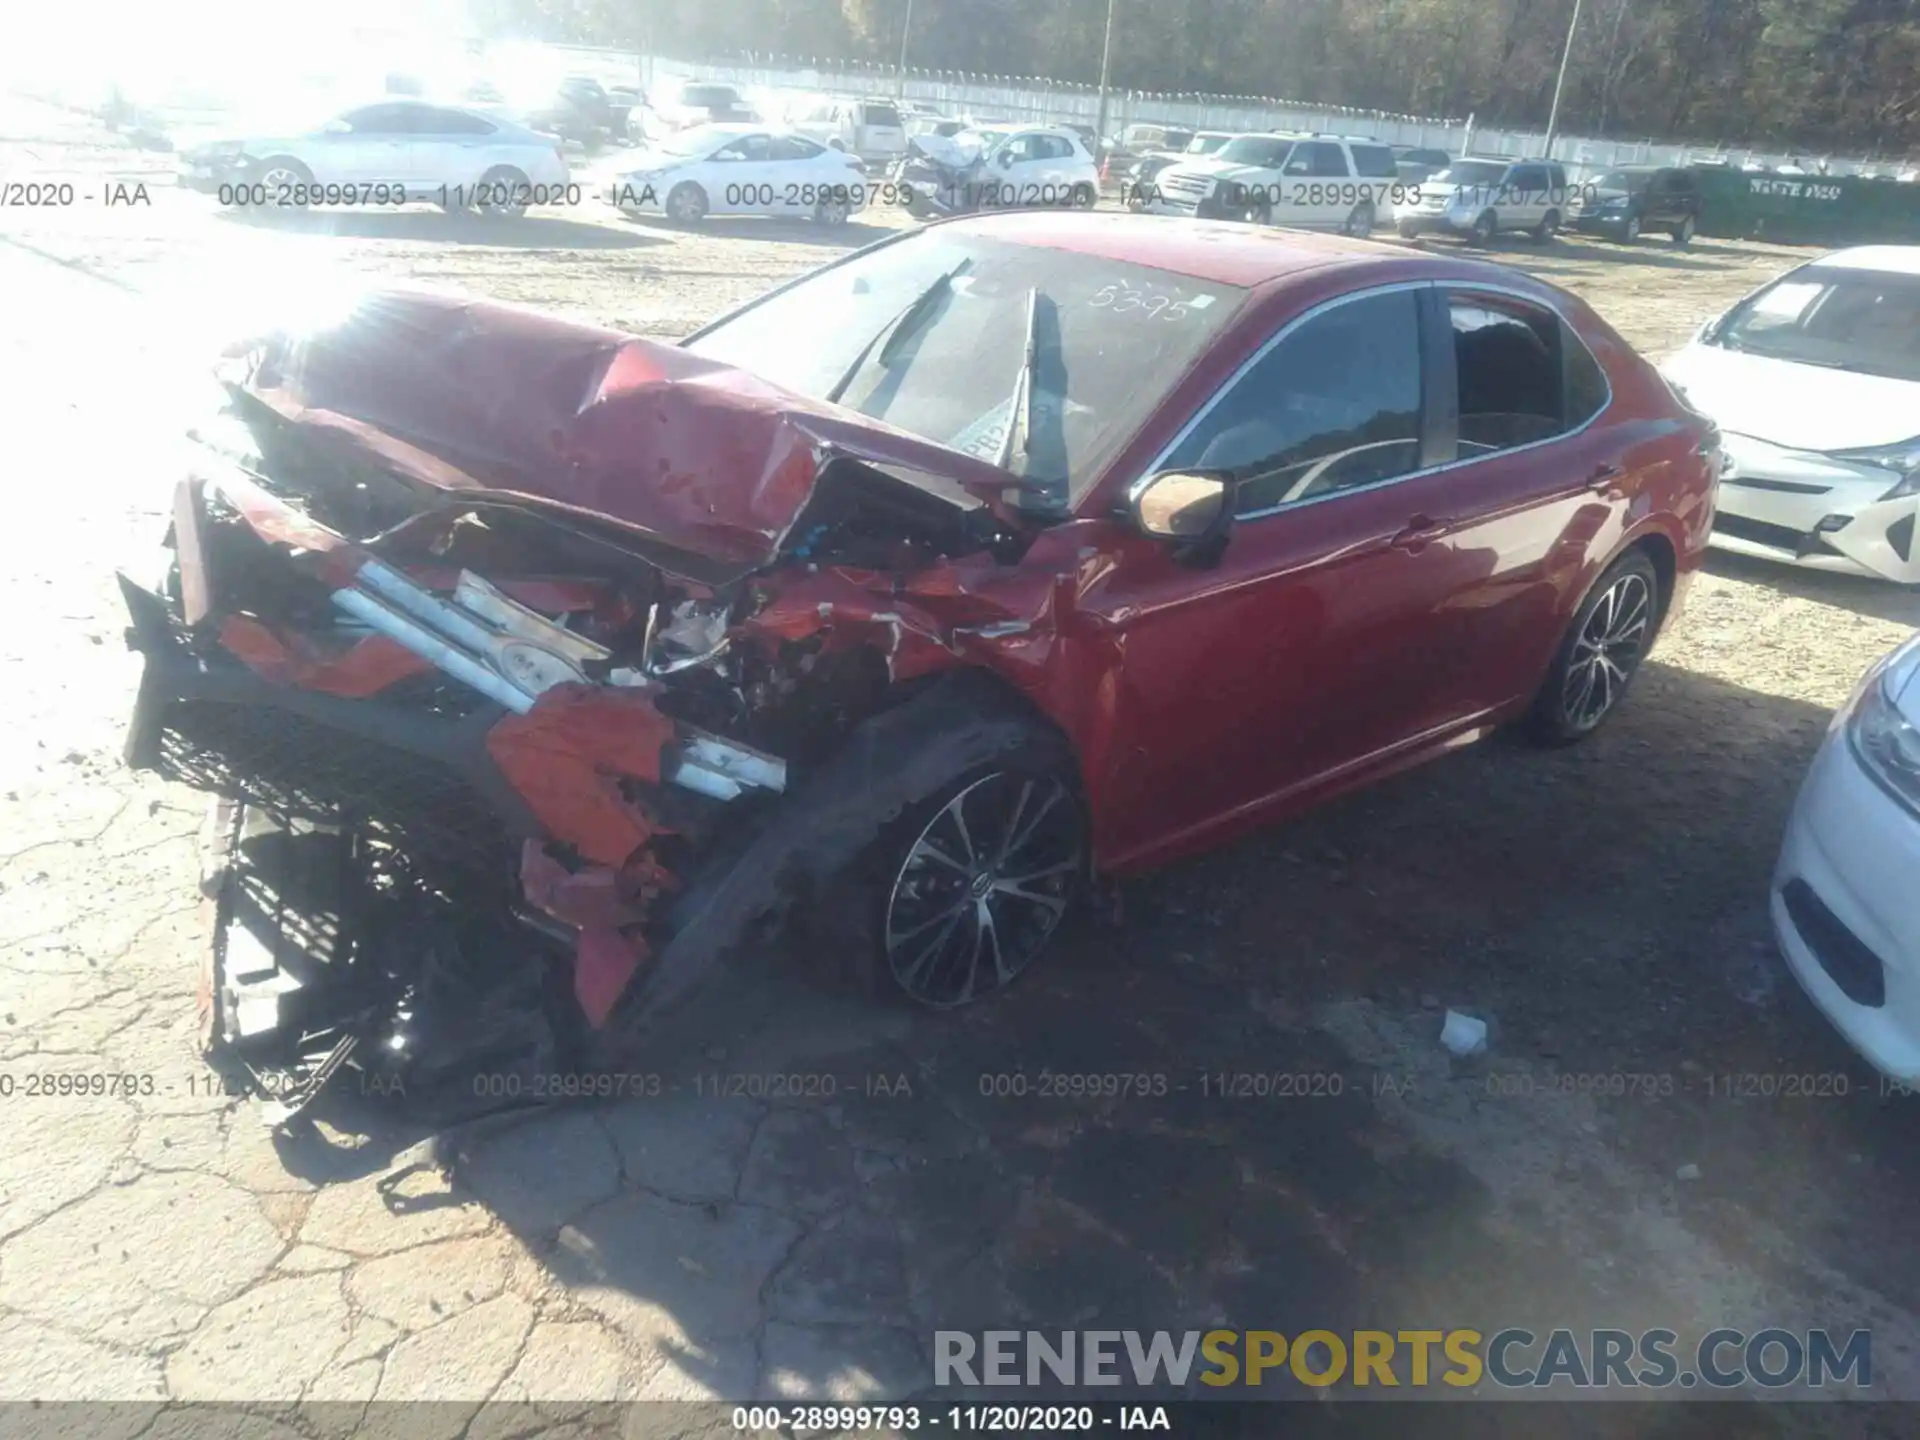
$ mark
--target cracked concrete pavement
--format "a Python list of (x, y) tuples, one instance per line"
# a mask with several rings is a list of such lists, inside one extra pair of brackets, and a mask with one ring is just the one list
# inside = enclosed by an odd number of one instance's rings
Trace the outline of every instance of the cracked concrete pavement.
[[(0, 249), (10, 509), (0, 533), (0, 669), (9, 703), (0, 774), (0, 1098), (0, 1400), (105, 1400), (125, 1436), (198, 1433), (163, 1405), (222, 1400), (315, 1405), (305, 1433), (392, 1418), (400, 1433), (500, 1439), (577, 1425), (587, 1406), (644, 1399), (891, 1398), (929, 1394), (935, 1329), (1431, 1326), (1871, 1325), (1885, 1393), (1920, 1396), (1901, 1202), (1913, 1179), (1914, 1114), (1896, 1102), (1800, 1105), (1528, 1098), (1488, 1074), (1821, 1070), (1872, 1084), (1805, 1007), (1769, 953), (1758, 888), (1805, 756), (1856, 673), (1914, 622), (1910, 596), (1718, 564), (1620, 719), (1590, 746), (1545, 757), (1491, 744), (1126, 891), (1122, 917), (1084, 917), (1058, 955), (1005, 998), (950, 1017), (913, 1014), (819, 993), (773, 974), (721, 1032), (660, 1056), (658, 1095), (491, 1121), (437, 1142), (361, 1096), (308, 1132), (276, 1136), (214, 1083), (193, 1049), (193, 971), (207, 931), (195, 890), (198, 799), (120, 768), (117, 749), (134, 679), (109, 569), (153, 548), (218, 308), (193, 304), (234, 256), (270, 277), (283, 240), (177, 211), (13, 229)], [(829, 253), (771, 230), (647, 236), (643, 272), (617, 251), (447, 246), (341, 239), (354, 268), (426, 273), (666, 334)], [(1435, 1045), (1441, 1007), (1455, 1003), (1496, 1018), (1491, 1068), (1454, 1064)], [(1735, 292), (1785, 253), (1726, 249), (1678, 281)], [(1327, 1076), (1312, 1099), (1221, 1099), (1216, 1076)], [(1869, 1433), (1815, 1405), (1768, 1412), (1754, 1433)], [(1615, 263), (1570, 245), (1550, 261), (1605, 309)], [(1127, 1076), (1141, 1096), (1040, 1096), (1041, 1074)], [(1668, 289), (1659, 324), (1692, 325), (1720, 292)], [(128, 1076), (112, 1094), (62, 1093), (56, 1077)], [(766, 1077), (805, 1076), (804, 1098), (767, 1098)]]

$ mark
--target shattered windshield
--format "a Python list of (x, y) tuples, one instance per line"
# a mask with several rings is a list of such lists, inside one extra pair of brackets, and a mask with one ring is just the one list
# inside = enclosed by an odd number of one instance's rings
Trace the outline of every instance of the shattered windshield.
[(1920, 381), (1920, 276), (1855, 269), (1808, 267), (1789, 274), (1736, 307), (1714, 335), (1714, 344), (1734, 351), (1901, 380)]
[(763, 301), (686, 343), (697, 354), (749, 370), (792, 391), (837, 403), (965, 453), (996, 462), (1005, 449), (1019, 404), (1029, 340), (1034, 344), (1027, 431), (1006, 464), (1026, 482), (1035, 509), (1069, 508), (1174, 385), (1245, 297), (1245, 290), (1126, 262), (1035, 246), (984, 239), (944, 228), (859, 254)]

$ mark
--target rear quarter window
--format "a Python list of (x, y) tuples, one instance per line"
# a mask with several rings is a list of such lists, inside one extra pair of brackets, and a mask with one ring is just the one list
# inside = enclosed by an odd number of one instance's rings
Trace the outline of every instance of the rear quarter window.
[(1397, 178), (1398, 169), (1391, 150), (1383, 146), (1357, 145), (1351, 148), (1355, 172), (1359, 176), (1371, 178)]
[(1585, 343), (1563, 318), (1560, 323), (1560, 348), (1563, 361), (1564, 401), (1564, 417), (1567, 428), (1576, 428), (1590, 420), (1604, 409), (1610, 398), (1610, 386), (1603, 369)]

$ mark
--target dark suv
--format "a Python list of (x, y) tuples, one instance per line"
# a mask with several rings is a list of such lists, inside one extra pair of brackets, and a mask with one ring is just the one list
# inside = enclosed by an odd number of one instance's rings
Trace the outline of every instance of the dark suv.
[(1689, 168), (1644, 166), (1610, 169), (1577, 186), (1570, 208), (1570, 227), (1578, 231), (1602, 235), (1623, 243), (1635, 243), (1644, 230), (1665, 230), (1676, 245), (1688, 245), (1697, 230), (1701, 194), (1695, 173)]

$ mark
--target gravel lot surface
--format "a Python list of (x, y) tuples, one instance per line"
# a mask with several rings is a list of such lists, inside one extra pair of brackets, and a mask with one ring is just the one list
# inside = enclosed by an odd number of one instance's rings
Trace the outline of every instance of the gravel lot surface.
[[(942, 1019), (876, 1008), (773, 981), (675, 1072), (666, 1098), (542, 1116), (464, 1136), (450, 1176), (371, 1100), (292, 1140), (209, 1087), (192, 1043), (194, 965), (207, 937), (194, 886), (199, 798), (122, 770), (117, 753), (135, 674), (109, 569), (159, 539), (178, 435), (206, 349), (254, 304), (316, 298), (343, 271), (434, 279), (668, 338), (892, 223), (889, 215), (835, 237), (795, 224), (738, 220), (690, 233), (608, 219), (592, 206), (500, 227), (455, 223), (426, 208), (272, 221), (228, 215), (171, 185), (170, 158), (131, 151), (76, 118), (20, 99), (0, 101), (0, 179), (70, 179), (87, 199), (65, 210), (0, 210), (9, 522), (0, 528), (0, 674), (9, 702), (0, 786), (0, 1072), (151, 1075), (153, 1095), (9, 1099), (0, 1163), (0, 1399), (120, 1399), (113, 1426), (132, 1437), (169, 1401), (338, 1401), (344, 1408), (259, 1423), (344, 1428), (374, 1399), (437, 1399), (408, 1432), (506, 1436), (565, 1427), (584, 1404), (641, 1398), (907, 1396), (927, 1389), (934, 1328), (1571, 1326), (1873, 1329), (1876, 1390), (1920, 1399), (1919, 1253), (1909, 1244), (1920, 1116), (1877, 1086), (1806, 1004), (1771, 948), (1762, 900), (1792, 794), (1830, 713), (1865, 667), (1920, 621), (1913, 593), (1716, 558), (1620, 715), (1589, 745), (1546, 755), (1498, 740), (1126, 889), (1122, 918), (1084, 918), (1061, 953), (1006, 998)], [(1805, 252), (1710, 241), (1682, 251), (1566, 240), (1497, 257), (1577, 291), (1653, 356)], [(1087, 1101), (983, 1097), (980, 1076), (1044, 1071), (1168, 1075), (1166, 1098)], [(834, 1074), (839, 1095), (823, 1102), (718, 1101), (692, 1093), (693, 1071)], [(1911, 1434), (1902, 1418), (1804, 1404), (1743, 1418), (1744, 1434)], [(1199, 1090), (1202, 1072), (1339, 1074), (1337, 1098), (1221, 1101)], [(1566, 1434), (1732, 1434), (1713, 1420), (1608, 1407), (1560, 1424)], [(1843, 1074), (1846, 1099), (1726, 1099), (1713, 1076)], [(1557, 1075), (1673, 1076), (1666, 1099), (1547, 1095)], [(1445, 1006), (1492, 1020), (1491, 1056), (1451, 1063), (1435, 1039)], [(149, 206), (104, 205), (113, 182), (149, 185)], [(869, 1097), (873, 1075), (908, 1078), (911, 1096)]]

